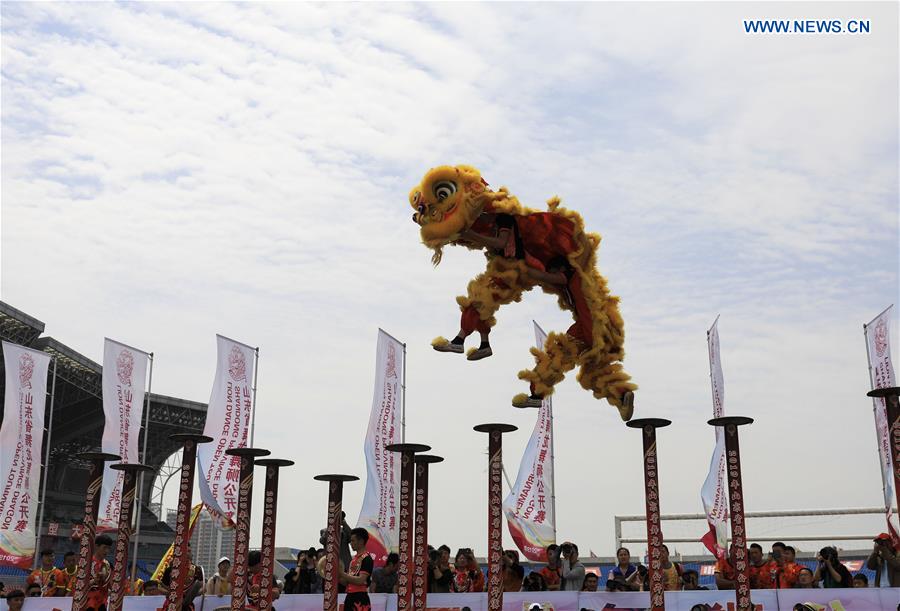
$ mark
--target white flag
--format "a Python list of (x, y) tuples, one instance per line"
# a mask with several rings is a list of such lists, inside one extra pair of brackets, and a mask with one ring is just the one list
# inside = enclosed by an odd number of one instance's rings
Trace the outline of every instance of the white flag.
[(46, 403), (46, 389), (50, 355), (3, 341), (2, 345), (5, 371), (5, 392), (3, 421), (0, 427), (0, 529), (0, 566), (9, 565), (25, 569), (31, 568), (35, 552), (35, 519), (37, 515)]
[[(515, 484), (502, 504), (510, 533), (521, 553), (531, 561), (546, 562), (546, 547), (554, 543), (556, 535), (553, 501), (554, 493), (553, 487), (552, 432), (552, 408), (551, 397), (547, 396), (543, 401), (530, 439), (523, 455)], [(544, 331), (534, 322), (537, 348), (543, 349), (546, 338)]]
[[(102, 393), (105, 424), (102, 440), (102, 452), (119, 455), (122, 463), (139, 463), (138, 442), (144, 405), (146, 375), (150, 354), (106, 338), (104, 345), (104, 357), (102, 375)], [(97, 526), (99, 531), (113, 530), (118, 527), (124, 471), (110, 469), (111, 463), (107, 463), (104, 468)]]
[(379, 330), (376, 353), (376, 371), (374, 392), (364, 449), (367, 467), (367, 475), (365, 493), (357, 525), (369, 532), (367, 551), (374, 556), (376, 563), (381, 564), (386, 560), (387, 554), (398, 549), (398, 528), (400, 465), (397, 453), (384, 449), (387, 445), (401, 442), (401, 409), (404, 380), (402, 379), (405, 355), (403, 345), (384, 331)]
[(229, 524), (234, 524), (238, 498), (240, 458), (226, 455), (225, 451), (232, 448), (247, 447), (253, 407), (252, 386), (255, 361), (255, 349), (217, 334), (217, 366), (203, 434), (213, 438), (212, 442), (198, 445), (199, 486), (202, 500), (210, 511)]
[[(890, 318), (892, 305), (867, 325), (863, 325), (866, 339), (870, 373), (870, 380), (872, 389), (891, 387), (895, 386), (895, 378), (891, 358), (890, 333)], [(885, 399), (874, 398), (874, 411), (879, 454), (881, 464), (887, 524), (896, 540), (900, 536), (900, 532), (894, 519), (892, 509), (895, 496), (890, 441)]]
[[(701, 490), (701, 496), (710, 531), (700, 539), (715, 557), (722, 557), (726, 552), (727, 530), (727, 514), (728, 502), (726, 494), (725, 471), (726, 464), (725, 443), (723, 427), (715, 427), (716, 443), (711, 459), (709, 472)], [(707, 333), (713, 406), (713, 416), (716, 418), (724, 416), (724, 380), (720, 356), (720, 349), (717, 325), (718, 317)]]

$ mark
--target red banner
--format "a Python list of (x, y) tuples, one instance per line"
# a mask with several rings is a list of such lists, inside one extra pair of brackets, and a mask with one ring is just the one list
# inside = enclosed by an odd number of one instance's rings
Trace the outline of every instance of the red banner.
[(649, 575), (651, 609), (656, 610), (665, 608), (664, 594), (663, 571), (661, 560), (662, 547), (664, 543), (660, 520), (659, 491), (656, 434), (656, 428), (650, 424), (643, 428), (644, 471), (645, 479), (645, 500), (648, 544), (650, 560)]
[(735, 586), (738, 610), (743, 611), (751, 608), (750, 595), (750, 563), (747, 554), (747, 545), (742, 484), (738, 435), (738, 428), (734, 423), (725, 426), (725, 439), (727, 459), (727, 468), (730, 496), (732, 542), (736, 575), (736, 582)]
[(411, 538), (414, 527), (414, 516), (411, 504), (411, 492), (415, 472), (412, 453), (406, 452), (401, 452), (401, 459), (400, 505), (399, 526), (399, 550), (400, 564), (398, 568), (398, 611), (408, 611), (412, 604), (412, 589), (410, 585), (410, 579), (414, 571)]
[(132, 530), (132, 512), (136, 490), (138, 472), (132, 469), (123, 470), (123, 483), (121, 503), (118, 513), (118, 522), (113, 571), (111, 579), (107, 611), (121, 611), (126, 592), (127, 580), (127, 572), (128, 546)]
[(502, 554), (502, 485), (501, 481), (502, 473), (502, 431), (492, 429), (489, 433), (489, 467), (488, 490), (488, 611), (500, 611), (503, 607)]
[(244, 455), (239, 457), (240, 467), (240, 475), (237, 508), (235, 519), (236, 528), (235, 535), (235, 545), (233, 569), (231, 610), (236, 611), (243, 611), (248, 589), (248, 562), (250, 527), (250, 510), (252, 499), (252, 489), (255, 458), (251, 455)]

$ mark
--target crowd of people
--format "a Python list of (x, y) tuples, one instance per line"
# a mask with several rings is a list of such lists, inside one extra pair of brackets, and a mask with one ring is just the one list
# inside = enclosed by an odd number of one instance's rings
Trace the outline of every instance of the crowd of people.
[[(795, 548), (780, 542), (774, 543), (767, 554), (759, 544), (751, 544), (746, 551), (733, 548), (727, 558), (722, 558), (715, 564), (715, 585), (720, 590), (735, 589), (744, 562), (749, 568), (750, 588), (756, 589), (880, 587), (900, 587), (900, 551), (886, 532), (876, 536), (866, 566), (876, 574), (873, 583), (861, 571), (854, 576), (840, 560), (838, 549), (830, 546), (822, 548), (816, 557), (815, 569), (797, 561)], [(547, 565), (526, 572), (517, 550), (506, 550), (501, 558), (503, 588), (505, 592), (564, 591), (596, 592), (600, 586), (600, 577), (580, 560), (578, 546), (570, 541), (546, 548)], [(373, 557), (365, 550), (369, 535), (365, 529), (351, 528), (343, 519), (339, 547), (338, 578), (340, 591), (347, 594), (351, 602), (345, 609), (364, 608), (368, 605), (368, 593), (397, 593), (400, 557), (390, 552), (383, 567), (375, 568)], [(429, 593), (463, 593), (484, 592), (486, 584), (485, 575), (471, 548), (459, 548), (451, 564), (451, 548), (443, 544), (437, 548), (429, 547), (427, 586)], [(75, 587), (78, 557), (72, 552), (64, 553), (62, 567), (56, 567), (54, 550), (41, 551), (39, 565), (27, 576), (25, 588), (5, 592), (0, 582), (0, 594), (4, 594), (10, 610), (20, 609), (26, 597), (73, 596)], [(273, 594), (322, 594), (325, 557), (325, 547), (311, 547), (298, 553), (296, 566), (290, 569), (282, 582), (273, 578)], [(192, 563), (189, 549), (187, 577), (184, 586), (184, 610), (190, 611), (198, 595), (230, 596), (233, 580), (232, 563), (228, 557), (220, 558), (215, 574), (206, 580), (202, 568)], [(636, 592), (649, 590), (649, 569), (642, 563), (633, 561), (629, 550), (623, 546), (616, 551), (616, 564), (607, 571), (605, 589), (610, 592)], [(112, 546), (110, 537), (100, 534), (95, 540), (87, 607), (88, 611), (103, 611), (108, 601), (111, 571), (107, 557)], [(703, 590), (697, 571), (688, 569), (670, 558), (669, 548), (663, 544), (659, 560), (665, 590)], [(127, 582), (126, 595), (167, 595), (171, 582), (171, 570), (169, 566), (158, 580)], [(261, 589), (261, 552), (256, 550), (248, 553), (248, 609), (257, 608)], [(324, 544), (324, 530), (320, 543)]]

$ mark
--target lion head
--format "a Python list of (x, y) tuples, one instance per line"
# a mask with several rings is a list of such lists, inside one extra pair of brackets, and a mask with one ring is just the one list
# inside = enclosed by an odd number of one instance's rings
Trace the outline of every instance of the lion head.
[(481, 213), (486, 201), (486, 195), (490, 192), (479, 171), (471, 166), (460, 165), (456, 166), (439, 166), (428, 171), (420, 183), (411, 190), (409, 197), (410, 206), (414, 209), (413, 220), (422, 227), (420, 232), (423, 243), (430, 248), (438, 250), (443, 246), (457, 239), (462, 232), (471, 227)]

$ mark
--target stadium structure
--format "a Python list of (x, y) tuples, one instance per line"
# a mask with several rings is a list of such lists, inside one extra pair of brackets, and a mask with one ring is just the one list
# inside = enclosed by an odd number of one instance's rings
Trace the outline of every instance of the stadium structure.
[[(72, 537), (84, 518), (84, 497), (88, 473), (88, 463), (77, 458), (80, 453), (99, 450), (104, 426), (102, 403), (102, 366), (55, 338), (44, 336), (44, 323), (0, 300), (0, 339), (45, 352), (56, 359), (56, 373), (48, 388), (55, 387), (48, 468), (43, 471), (47, 478), (46, 499), (41, 508), (42, 521), (40, 548), (50, 547), (58, 551), (58, 561), (65, 551), (77, 551), (77, 542)], [(173, 531), (150, 505), (158, 497), (160, 484), (171, 476), (176, 465), (169, 458), (182, 448), (168, 437), (175, 433), (201, 433), (204, 427), (207, 405), (203, 403), (152, 393), (149, 398), (149, 420), (147, 433), (147, 453), (142, 461), (157, 470), (158, 476), (144, 478), (141, 505), (138, 511), (140, 526), (138, 557), (139, 576), (147, 578), (146, 569), (152, 570), (173, 539)], [(5, 374), (0, 371), (0, 394), (5, 395)], [(143, 447), (145, 433), (142, 426), (139, 447)], [(0, 401), (0, 421), (4, 407)], [(19, 571), (10, 568), (12, 576)]]

